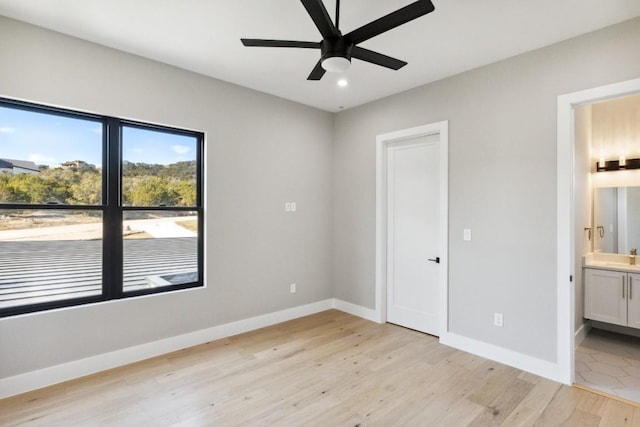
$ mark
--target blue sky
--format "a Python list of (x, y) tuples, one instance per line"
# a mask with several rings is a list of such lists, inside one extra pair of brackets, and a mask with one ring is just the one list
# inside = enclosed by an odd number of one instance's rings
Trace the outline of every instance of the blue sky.
[[(102, 124), (96, 121), (56, 116), (9, 108), (0, 107), (0, 158), (34, 161), (36, 164), (54, 166), (66, 161), (75, 160), (83, 160), (96, 166), (101, 166), (102, 144)], [(179, 161), (196, 160), (196, 138), (126, 127), (123, 131), (123, 159), (132, 162), (142, 162), (152, 164), (171, 164)]]
[(128, 127), (124, 127), (123, 132), (123, 159), (135, 163), (142, 162), (152, 164), (167, 164), (196, 159), (196, 138)]

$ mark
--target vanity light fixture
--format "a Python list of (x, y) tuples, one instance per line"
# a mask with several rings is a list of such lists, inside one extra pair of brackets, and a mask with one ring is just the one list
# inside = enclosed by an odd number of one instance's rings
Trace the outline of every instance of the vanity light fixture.
[(624, 155), (619, 157), (619, 160), (611, 160), (605, 161), (604, 158), (600, 158), (596, 163), (596, 171), (599, 172), (612, 171), (623, 170), (636, 169), (640, 169), (640, 158), (627, 159)]
[(604, 157), (600, 157), (600, 158), (597, 165), (598, 168), (604, 168), (605, 166), (605, 159)]

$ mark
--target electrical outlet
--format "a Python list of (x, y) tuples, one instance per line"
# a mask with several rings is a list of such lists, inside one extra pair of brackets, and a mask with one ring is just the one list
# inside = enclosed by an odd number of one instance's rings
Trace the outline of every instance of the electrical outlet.
[(290, 293), (296, 293), (296, 285), (295, 283), (291, 283), (290, 286)]
[(503, 314), (501, 313), (494, 313), (494, 325), (498, 327), (502, 327), (504, 326), (503, 319)]

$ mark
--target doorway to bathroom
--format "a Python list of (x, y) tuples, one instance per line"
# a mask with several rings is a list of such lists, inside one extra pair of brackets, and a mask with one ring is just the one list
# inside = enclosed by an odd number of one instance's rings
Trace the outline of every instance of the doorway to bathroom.
[(558, 358), (564, 382), (640, 403), (640, 267), (630, 265), (635, 259), (628, 254), (640, 244), (640, 167), (640, 120), (640, 79), (625, 82), (558, 97)]

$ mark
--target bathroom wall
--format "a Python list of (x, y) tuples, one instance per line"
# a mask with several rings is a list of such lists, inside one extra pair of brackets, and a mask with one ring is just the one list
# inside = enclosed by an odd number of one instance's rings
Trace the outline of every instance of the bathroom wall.
[(592, 105), (593, 114), (592, 143), (593, 159), (597, 159), (603, 157), (607, 160), (615, 160), (621, 155), (631, 158), (640, 158), (640, 95), (635, 95), (598, 103)]
[(575, 286), (575, 327), (577, 331), (583, 325), (584, 301), (584, 289), (582, 269), (582, 256), (592, 251), (592, 245), (595, 235), (592, 229), (590, 233), (586, 228), (591, 228), (592, 208), (591, 167), (591, 158), (592, 110), (591, 105), (585, 105), (576, 108), (574, 112), (575, 134), (575, 150), (574, 155), (575, 185), (574, 189), (575, 207), (575, 276), (574, 280)]
[[(608, 160), (617, 160), (622, 154), (628, 158), (640, 158), (640, 94), (592, 104), (592, 117), (591, 160), (593, 165), (601, 158)], [(640, 170), (631, 170), (627, 171), (620, 171), (593, 173), (593, 187), (607, 187), (640, 186)]]

